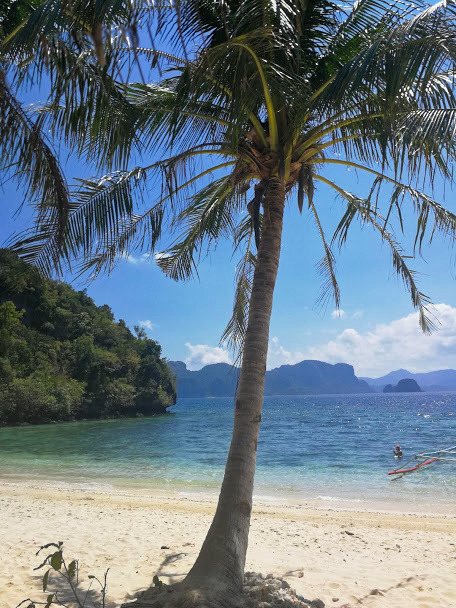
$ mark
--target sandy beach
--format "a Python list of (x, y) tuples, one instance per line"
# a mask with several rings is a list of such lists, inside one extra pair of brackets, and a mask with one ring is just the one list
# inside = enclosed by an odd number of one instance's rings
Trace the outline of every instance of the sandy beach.
[[(34, 484), (3, 482), (0, 486), (0, 608), (11, 608), (27, 597), (42, 600), (41, 579), (33, 569), (39, 563), (35, 553), (39, 546), (50, 541), (64, 541), (66, 559), (79, 558), (83, 584), (89, 574), (101, 575), (109, 567), (109, 607), (135, 597), (138, 592), (150, 585), (154, 574), (165, 582), (180, 581), (191, 565), (203, 539), (215, 507), (215, 496), (139, 490), (135, 491), (65, 488)], [(372, 608), (454, 608), (456, 604), (456, 520), (450, 515), (432, 515), (312, 508), (285, 500), (267, 501), (259, 499), (255, 504), (246, 569), (283, 577), (301, 594), (310, 599), (320, 598), (328, 606), (343, 608), (360, 606)]]

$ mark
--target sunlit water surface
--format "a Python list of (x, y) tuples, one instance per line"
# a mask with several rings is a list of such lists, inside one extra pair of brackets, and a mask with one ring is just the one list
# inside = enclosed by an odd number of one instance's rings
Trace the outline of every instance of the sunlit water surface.
[[(260, 437), (255, 491), (258, 495), (324, 503), (339, 502), (379, 503), (389, 506), (406, 503), (409, 507), (427, 505), (451, 509), (456, 503), (456, 463), (440, 462), (394, 481), (386, 473), (400, 464), (392, 455), (393, 444), (400, 443), (404, 452), (403, 464), (417, 452), (442, 446), (456, 445), (456, 393), (424, 393), (411, 395), (345, 395), (341, 396), (269, 397), (265, 399)], [(9, 480), (43, 480), (69, 484), (171, 489), (181, 491), (216, 491), (220, 485), (232, 427), (233, 399), (181, 399), (169, 414), (150, 418), (94, 421), (0, 429), (0, 477)]]

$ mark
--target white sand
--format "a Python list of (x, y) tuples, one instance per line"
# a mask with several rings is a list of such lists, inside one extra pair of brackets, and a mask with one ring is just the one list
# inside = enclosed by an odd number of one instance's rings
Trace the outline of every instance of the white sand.
[[(80, 558), (83, 583), (89, 574), (101, 575), (109, 567), (109, 591), (110, 607), (135, 597), (136, 593), (150, 585), (155, 573), (166, 582), (178, 581), (185, 575), (194, 560), (209, 525), (215, 506), (215, 497), (143, 491), (128, 492), (100, 490), (62, 489), (50, 486), (7, 482), (0, 484), (0, 608), (12, 608), (25, 598), (43, 599), (41, 580), (32, 570), (38, 563), (35, 553), (39, 546), (50, 541), (64, 540), (66, 558)], [(349, 608), (359, 606), (377, 608), (456, 608), (456, 520), (450, 516), (429, 516), (311, 508), (285, 501), (269, 502), (262, 500), (255, 505), (246, 569), (282, 576), (301, 594), (310, 599), (320, 598), (329, 606)]]

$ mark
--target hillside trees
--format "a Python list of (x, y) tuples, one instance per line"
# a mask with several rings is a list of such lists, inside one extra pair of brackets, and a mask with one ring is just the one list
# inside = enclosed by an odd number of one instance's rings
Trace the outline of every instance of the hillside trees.
[(143, 334), (140, 338), (134, 336), (123, 321), (116, 322), (108, 305), (97, 307), (83, 291), (77, 292), (65, 283), (41, 279), (35, 271), (6, 249), (0, 251), (0, 424), (36, 423), (40, 422), (89, 418), (127, 416), (164, 412), (176, 399), (173, 374), (162, 357), (160, 345)]

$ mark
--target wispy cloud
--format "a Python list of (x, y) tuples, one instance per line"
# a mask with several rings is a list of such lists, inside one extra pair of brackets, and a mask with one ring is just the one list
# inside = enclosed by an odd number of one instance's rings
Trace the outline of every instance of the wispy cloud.
[(189, 356), (184, 360), (189, 370), (196, 370), (200, 369), (206, 365), (218, 363), (226, 363), (231, 364), (232, 360), (227, 350), (226, 350), (221, 347), (214, 347), (209, 345), (203, 344), (192, 345), (192, 344), (188, 342), (184, 345), (189, 349)]
[(281, 345), (278, 337), (273, 337), (269, 344), (267, 366), (268, 369), (272, 369), (284, 365), (291, 365), (299, 362), (305, 359), (304, 353), (299, 351), (288, 351)]
[(139, 326), (149, 330), (151, 331), (155, 329), (156, 329), (157, 325), (151, 322), (153, 321), (147, 319), (138, 322)]
[(346, 316), (346, 314), (344, 310), (340, 309), (336, 309), (331, 313), (331, 317), (334, 319), (342, 318)]
[(138, 264), (142, 264), (148, 261), (150, 261), (150, 255), (146, 253), (145, 253), (138, 256), (136, 256), (132, 254), (127, 255), (125, 259), (128, 263), (136, 265)]

